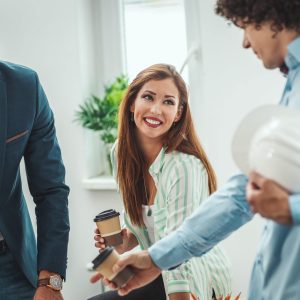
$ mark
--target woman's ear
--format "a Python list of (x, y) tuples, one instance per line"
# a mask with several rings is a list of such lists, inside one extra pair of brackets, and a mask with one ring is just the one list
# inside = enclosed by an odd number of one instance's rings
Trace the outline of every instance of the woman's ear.
[(183, 111), (183, 107), (181, 104), (178, 109), (177, 113), (175, 117), (174, 122), (178, 122), (181, 118)]
[(135, 108), (135, 104), (133, 104), (135, 103), (131, 104), (130, 108), (130, 112), (134, 112)]

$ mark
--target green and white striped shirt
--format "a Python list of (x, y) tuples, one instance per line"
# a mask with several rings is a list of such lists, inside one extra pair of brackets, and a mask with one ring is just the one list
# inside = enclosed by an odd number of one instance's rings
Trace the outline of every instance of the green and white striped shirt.
[[(170, 153), (166, 153), (163, 147), (159, 154), (149, 169), (149, 171), (155, 183), (157, 191), (152, 209), (154, 218), (154, 231), (155, 241), (158, 241), (179, 227), (187, 217), (191, 215), (195, 210), (209, 195), (208, 176), (205, 168), (200, 160), (194, 156), (174, 151)], [(212, 296), (212, 289), (214, 289), (217, 296), (225, 296), (231, 293), (231, 272), (230, 263), (220, 246), (216, 246), (210, 251), (201, 257), (196, 257), (191, 259), (173, 270), (165, 271), (162, 273), (167, 294), (182, 292), (187, 292), (191, 293), (201, 300), (211, 300)], [(142, 250), (146, 249), (152, 245), (146, 228), (133, 225), (130, 221), (129, 217), (125, 214), (124, 220), (127, 227), (136, 237)], [(114, 174), (116, 170), (115, 148), (114, 146), (111, 154)]]

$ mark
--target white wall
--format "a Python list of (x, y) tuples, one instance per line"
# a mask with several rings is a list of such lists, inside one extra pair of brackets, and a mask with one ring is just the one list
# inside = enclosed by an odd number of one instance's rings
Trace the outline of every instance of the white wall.
[[(67, 172), (66, 183), (71, 186), (70, 205), (71, 231), (69, 249), (68, 275), (64, 290), (65, 299), (84, 299), (96, 293), (99, 287), (88, 283), (89, 275), (85, 269), (85, 264), (97, 254), (92, 241), (94, 225), (91, 218), (99, 211), (111, 207), (120, 208), (119, 196), (114, 192), (91, 192), (83, 189), (81, 181), (85, 173), (84, 156), (84, 137), (82, 129), (72, 121), (79, 103), (93, 91), (97, 91), (98, 87), (95, 83), (95, 78), (99, 79), (99, 87), (102, 83), (96, 67), (101, 69), (101, 64), (95, 62), (94, 49), (100, 47), (94, 44), (96, 39), (93, 19), (96, 0), (28, 0), (24, 1), (12, 0), (0, 0), (0, 55), (1, 59), (23, 64), (37, 70), (55, 114), (57, 131)], [(199, 94), (191, 91), (193, 110), (201, 139), (207, 150), (219, 177), (220, 184), (224, 183), (227, 178), (236, 171), (230, 152), (230, 143), (233, 132), (242, 116), (251, 109), (266, 102), (276, 103), (281, 93), (283, 79), (274, 71), (266, 71), (252, 53), (241, 49), (242, 33), (232, 27), (228, 27), (222, 19), (214, 15), (212, 8), (212, 0), (198, 1), (199, 9), (197, 13), (201, 19), (201, 27), (202, 51), (204, 67), (202, 90)], [(234, 269), (234, 292), (242, 291), (245, 296), (251, 267), (261, 225), (261, 220), (255, 220), (227, 240), (224, 244), (232, 260)], [(33, 204), (28, 200), (31, 212), (33, 212)]]

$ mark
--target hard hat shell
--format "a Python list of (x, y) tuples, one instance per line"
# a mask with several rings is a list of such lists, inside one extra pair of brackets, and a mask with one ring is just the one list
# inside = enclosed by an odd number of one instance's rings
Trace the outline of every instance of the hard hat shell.
[(254, 171), (265, 177), (273, 180), (292, 193), (300, 193), (300, 110), (284, 107), (272, 105), (267, 105), (258, 108), (249, 113), (242, 121), (234, 135), (232, 145), (232, 152), (234, 160), (242, 172), (248, 175), (250, 171)]

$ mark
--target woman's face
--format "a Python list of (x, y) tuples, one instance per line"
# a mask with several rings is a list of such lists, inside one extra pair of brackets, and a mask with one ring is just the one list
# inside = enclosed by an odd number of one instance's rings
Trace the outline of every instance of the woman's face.
[(161, 141), (165, 133), (172, 127), (173, 123), (179, 121), (181, 114), (179, 110), (179, 91), (171, 78), (162, 80), (151, 80), (144, 84), (144, 85), (139, 92), (135, 100), (130, 109), (134, 114), (134, 119), (137, 129), (137, 134), (142, 138), (157, 139)]

